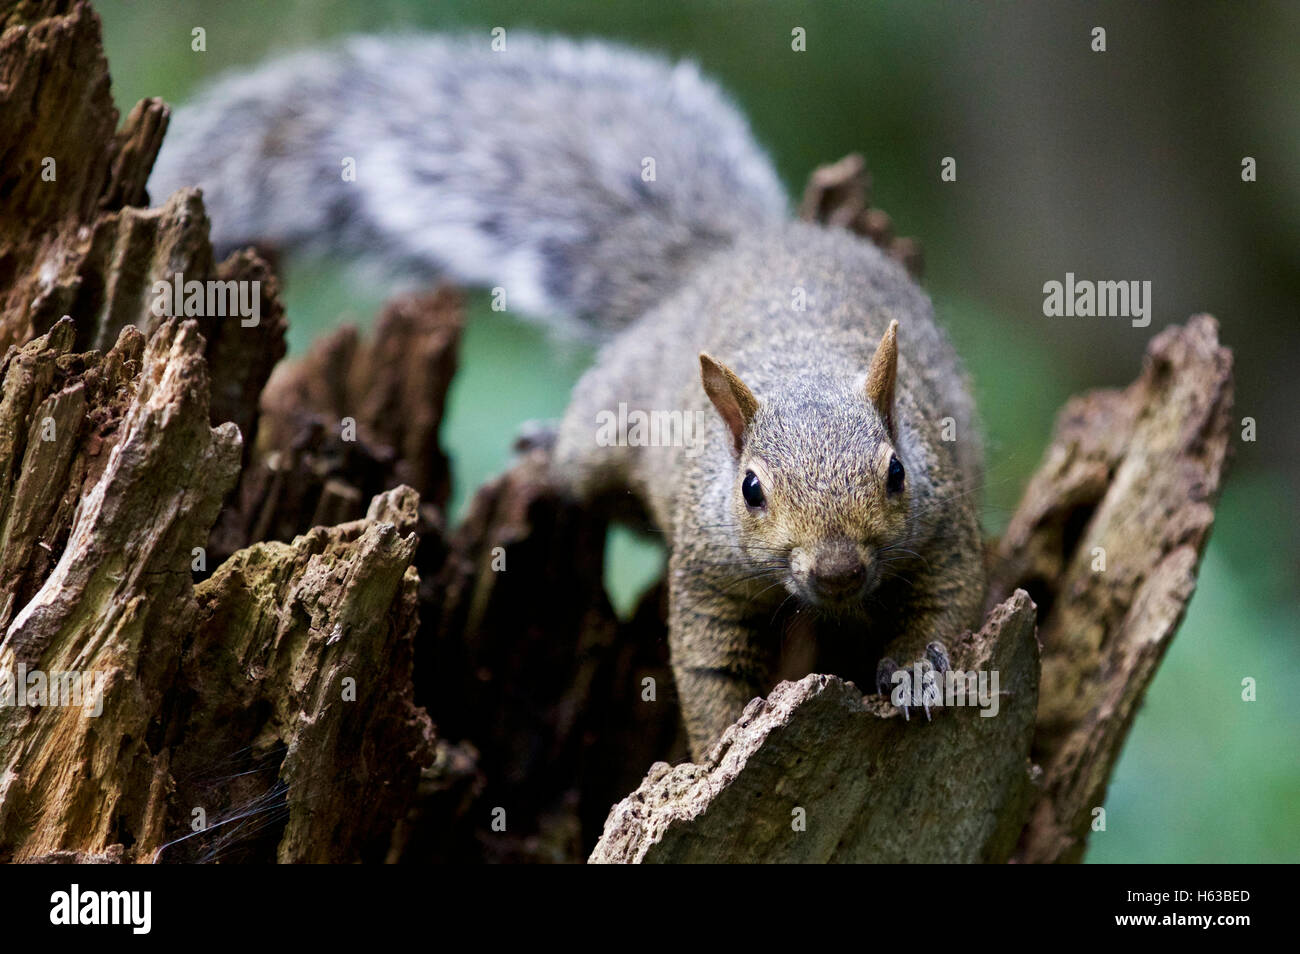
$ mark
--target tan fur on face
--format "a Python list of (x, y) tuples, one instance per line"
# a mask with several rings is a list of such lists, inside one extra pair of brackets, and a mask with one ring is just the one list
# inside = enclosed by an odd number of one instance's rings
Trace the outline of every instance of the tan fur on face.
[[(793, 467), (776, 449), (764, 456), (762, 438), (742, 450), (732, 502), (742, 545), (758, 559), (782, 555), (790, 561), (787, 590), (813, 602), (810, 578), (824, 562), (843, 562), (846, 548), (851, 546), (868, 579), (863, 596), (879, 581), (879, 550), (908, 543), (908, 480), (900, 493), (889, 495), (887, 486), (889, 463), (898, 452), (877, 412), (855, 388), (838, 408), (801, 406), (797, 412), (802, 424), (794, 434), (781, 428), (784, 409), (779, 401), (760, 421), (764, 433), (780, 433), (779, 446), (799, 460), (821, 457), (835, 465), (812, 473), (805, 468)], [(759, 510), (748, 508), (740, 488), (747, 472), (753, 471), (764, 491), (766, 506)]]

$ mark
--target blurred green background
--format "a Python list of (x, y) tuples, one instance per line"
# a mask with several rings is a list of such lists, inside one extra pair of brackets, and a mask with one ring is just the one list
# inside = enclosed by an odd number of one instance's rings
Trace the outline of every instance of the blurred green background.
[[(810, 169), (853, 150), (865, 153), (875, 180), (874, 201), (926, 246), (926, 286), (974, 376), (991, 445), (985, 526), (1000, 531), (1049, 435), (1056, 408), (1075, 390), (1129, 383), (1152, 334), (1199, 311), (1213, 312), (1236, 355), (1237, 414), (1258, 420), (1258, 441), (1239, 444), (1196, 596), (1139, 715), (1106, 799), (1108, 830), (1093, 835), (1087, 860), (1097, 862), (1300, 861), (1300, 620), (1297, 474), (1300, 464), (1296, 362), (1300, 320), (1300, 3), (1083, 4), (927, 2), (714, 2), (417, 0), (105, 0), (99, 3), (116, 98), (122, 112), (143, 95), (181, 102), (209, 75), (350, 32), (522, 28), (614, 39), (696, 60), (734, 94), (796, 198)], [(589, 355), (576, 345), (558, 345), (476, 297), (444, 437), (455, 466), (455, 510), (470, 489), (503, 467), (521, 421), (558, 416)], [(359, 286), (328, 264), (297, 263), (288, 268), (286, 296), (294, 351), (342, 320), (369, 322), (388, 289)], [(1071, 270), (1081, 277), (1152, 280), (1154, 320), (1145, 330), (1109, 320), (1043, 318), (1042, 284)], [(625, 607), (655, 572), (659, 554), (617, 533), (608, 570), (616, 602)], [(943, 156), (957, 157), (957, 183), (939, 181)], [(1107, 29), (1107, 53), (1089, 50), (1092, 27)], [(1243, 156), (1258, 160), (1258, 182), (1240, 181)], [(807, 53), (790, 52), (790, 30), (807, 29)], [(1241, 702), (1241, 679), (1258, 681), (1258, 702)], [(190, 51), (190, 29), (207, 31), (207, 52)]]

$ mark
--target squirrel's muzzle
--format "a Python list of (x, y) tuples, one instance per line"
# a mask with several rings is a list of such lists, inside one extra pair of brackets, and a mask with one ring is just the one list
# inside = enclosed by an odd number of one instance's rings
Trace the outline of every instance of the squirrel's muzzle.
[(862, 595), (874, 580), (874, 562), (868, 567), (858, 546), (851, 541), (843, 540), (825, 544), (816, 550), (807, 574), (807, 586), (817, 600), (832, 603), (846, 602)]

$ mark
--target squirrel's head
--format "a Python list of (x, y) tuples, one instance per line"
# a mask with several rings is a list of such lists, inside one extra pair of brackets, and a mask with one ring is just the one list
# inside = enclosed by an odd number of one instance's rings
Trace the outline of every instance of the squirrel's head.
[(760, 402), (732, 370), (704, 353), (700, 356), (704, 389), (728, 428), (737, 470), (729, 504), (739, 532), (739, 543), (756, 565), (779, 570), (786, 589), (809, 604), (836, 613), (858, 610), (887, 573), (886, 565), (913, 544), (909, 537), (910, 503), (921, 462), (908, 460), (900, 446), (895, 401), (897, 362), (897, 322), (890, 323), (866, 372), (848, 383), (825, 377), (790, 382)]

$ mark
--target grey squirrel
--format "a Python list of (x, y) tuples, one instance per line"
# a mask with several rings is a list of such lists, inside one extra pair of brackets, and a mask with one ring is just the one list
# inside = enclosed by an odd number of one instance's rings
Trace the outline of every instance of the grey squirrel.
[[(876, 688), (889, 693), (899, 662), (935, 674), (948, 669), (947, 644), (978, 621), (985, 585), (975, 492), (982, 478), (982, 454), (972, 399), (957, 356), (933, 319), (931, 303), (898, 263), (847, 231), (796, 222), (769, 161), (728, 99), (694, 68), (616, 46), (510, 34), (504, 51), (492, 51), (487, 37), (354, 38), (333, 51), (301, 53), (218, 82), (175, 115), (149, 185), (158, 195), (188, 184), (202, 187), (218, 250), (259, 240), (287, 248), (326, 247), (423, 275), (506, 288), (512, 306), (552, 320), (573, 320), (610, 338), (576, 388), (553, 442), (552, 467), (559, 486), (589, 503), (633, 494), (669, 543), (669, 638), (672, 664), (693, 755), (699, 759), (752, 698), (767, 691), (779, 638), (773, 620), (789, 601), (850, 632), (876, 665)], [(620, 407), (705, 421), (697, 443), (647, 440), (620, 417), (618, 440), (601, 435), (599, 423)], [(918, 690), (892, 693), (903, 709), (923, 703)], [(354, 182), (340, 173), (347, 160), (356, 164)]]

